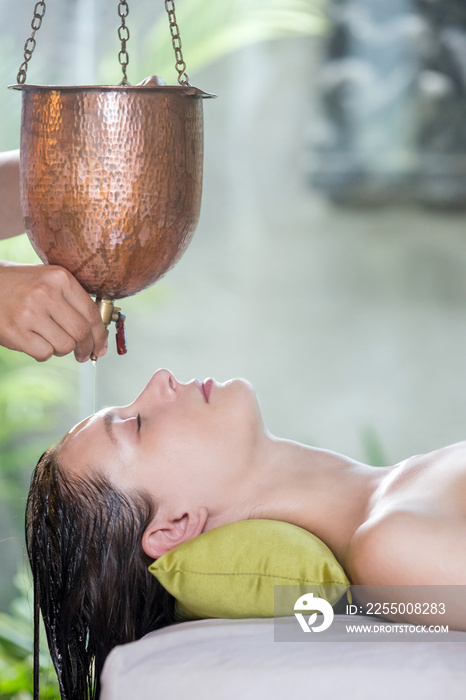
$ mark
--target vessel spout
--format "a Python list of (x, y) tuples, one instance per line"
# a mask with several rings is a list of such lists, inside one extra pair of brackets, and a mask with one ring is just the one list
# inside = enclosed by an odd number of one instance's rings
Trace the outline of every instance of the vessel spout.
[[(121, 307), (116, 307), (113, 300), (105, 299), (96, 299), (95, 302), (97, 304), (103, 323), (106, 329), (113, 321), (116, 325), (116, 337), (117, 351), (119, 355), (126, 354), (127, 350), (126, 345), (126, 340), (124, 324), (126, 317), (121, 311)], [(98, 358), (94, 355), (91, 355), (91, 361), (96, 362)]]

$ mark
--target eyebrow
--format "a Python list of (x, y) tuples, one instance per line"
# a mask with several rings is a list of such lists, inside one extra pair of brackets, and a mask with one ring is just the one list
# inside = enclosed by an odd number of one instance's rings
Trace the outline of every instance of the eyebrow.
[(105, 430), (107, 434), (110, 439), (114, 444), (118, 444), (118, 441), (114, 433), (113, 428), (113, 424), (115, 417), (115, 412), (111, 411), (106, 413), (103, 418)]

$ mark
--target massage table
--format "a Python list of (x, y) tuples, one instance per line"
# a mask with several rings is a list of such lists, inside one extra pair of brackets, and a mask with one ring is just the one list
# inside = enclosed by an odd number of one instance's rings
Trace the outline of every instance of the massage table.
[[(213, 619), (185, 622), (153, 632), (138, 641), (115, 648), (108, 657), (103, 671), (101, 700), (129, 700), (144, 698), (151, 700), (297, 700), (303, 698), (315, 700), (375, 700), (466, 700), (466, 632), (456, 632), (443, 642), (440, 635), (429, 636), (428, 641), (397, 641), (401, 638), (396, 634), (396, 641), (369, 641), (354, 633), (349, 641), (316, 642), (316, 634), (311, 642), (274, 642), (274, 618), (259, 619)], [(358, 615), (344, 615), (336, 615), (332, 625), (335, 638), (344, 637), (345, 625), (361, 623), (368, 619)], [(295, 618), (281, 618), (280, 625), (296, 625)], [(383, 620), (385, 625), (395, 624)]]

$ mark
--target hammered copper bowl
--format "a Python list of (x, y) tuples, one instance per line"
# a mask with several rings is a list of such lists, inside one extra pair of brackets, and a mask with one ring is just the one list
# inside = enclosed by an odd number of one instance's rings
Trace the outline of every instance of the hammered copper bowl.
[(148, 87), (64, 87), (23, 85), (20, 165), (22, 206), (26, 229), (33, 246), (42, 261), (66, 267), (90, 294), (111, 299), (126, 297), (147, 288), (163, 275), (178, 261), (192, 238), (199, 217), (202, 185), (203, 133), (202, 97), (211, 96), (193, 87), (164, 86)]

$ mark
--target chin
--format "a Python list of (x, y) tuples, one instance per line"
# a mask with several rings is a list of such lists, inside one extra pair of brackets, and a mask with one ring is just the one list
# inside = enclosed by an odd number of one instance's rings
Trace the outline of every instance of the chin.
[(242, 378), (237, 378), (229, 381), (224, 386), (229, 388), (231, 392), (230, 396), (234, 396), (234, 405), (238, 412), (238, 419), (241, 415), (242, 420), (247, 420), (258, 429), (263, 430), (264, 428), (263, 420), (257, 393), (253, 385), (249, 381)]
[(235, 378), (231, 379), (222, 385), (226, 388), (231, 388), (231, 392), (232, 391), (238, 392), (238, 396), (243, 393), (246, 397), (248, 396), (253, 399), (257, 402), (257, 394), (255, 389), (251, 382), (243, 378)]

